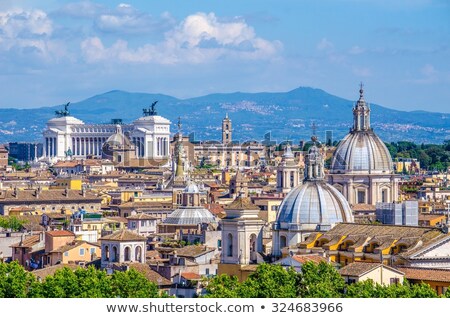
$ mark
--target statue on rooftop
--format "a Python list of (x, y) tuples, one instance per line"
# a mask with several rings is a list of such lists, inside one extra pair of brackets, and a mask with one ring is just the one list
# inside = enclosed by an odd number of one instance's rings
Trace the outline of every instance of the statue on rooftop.
[(61, 110), (55, 111), (55, 114), (59, 117), (65, 117), (70, 115), (70, 112), (68, 108), (70, 104), (70, 102), (68, 102), (68, 103), (64, 105), (64, 110)]

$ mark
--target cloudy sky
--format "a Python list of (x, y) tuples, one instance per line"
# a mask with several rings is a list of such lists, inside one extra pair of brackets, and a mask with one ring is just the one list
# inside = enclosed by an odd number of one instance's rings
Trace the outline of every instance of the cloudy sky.
[(365, 83), (367, 101), (402, 110), (424, 110), (450, 112), (450, 3), (444, 0), (375, 0), (371, 1), (343, 0), (306, 1), (296, 0), (234, 0), (113, 1), (0, 0), (0, 107), (32, 107), (57, 105), (70, 101), (74, 102), (115, 89), (137, 92), (165, 93), (182, 99), (217, 92), (234, 92), (287, 91), (302, 85), (321, 88), (333, 94), (353, 100), (357, 98), (359, 81)]

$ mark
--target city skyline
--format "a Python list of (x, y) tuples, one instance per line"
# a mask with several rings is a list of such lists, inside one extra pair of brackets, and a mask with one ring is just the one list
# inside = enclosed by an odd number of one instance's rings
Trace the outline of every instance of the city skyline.
[(181, 98), (236, 91), (253, 92), (283, 92), (302, 86), (316, 87), (353, 101), (355, 87), (362, 80), (368, 88), (367, 99), (373, 103), (401, 110), (423, 110), (448, 113), (450, 70), (448, 63), (450, 32), (450, 6), (443, 1), (401, 1), (394, 4), (386, 1), (367, 1), (361, 2), (342, 0), (317, 3), (310, 1), (258, 2), (254, 1), (221, 3), (217, 1), (199, 2), (148, 3), (143, 1), (39, 1), (7, 1), (0, 4), (0, 37), (1, 95), (0, 108), (12, 107), (25, 108), (59, 105), (68, 101), (80, 101), (91, 96), (115, 89), (166, 94)]

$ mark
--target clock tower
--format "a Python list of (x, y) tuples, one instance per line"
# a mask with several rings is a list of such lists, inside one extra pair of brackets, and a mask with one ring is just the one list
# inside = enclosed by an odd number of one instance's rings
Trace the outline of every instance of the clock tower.
[(228, 114), (225, 115), (227, 116), (223, 119), (222, 124), (222, 143), (224, 144), (228, 144), (232, 142), (232, 125), (231, 121), (228, 116)]

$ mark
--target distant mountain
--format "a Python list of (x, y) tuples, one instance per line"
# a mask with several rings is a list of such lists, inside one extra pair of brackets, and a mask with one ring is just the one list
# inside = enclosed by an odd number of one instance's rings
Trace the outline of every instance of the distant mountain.
[[(320, 89), (300, 87), (289, 92), (273, 93), (245, 93), (213, 94), (184, 100), (160, 94), (133, 93), (116, 90), (101, 94), (70, 105), (70, 114), (88, 123), (108, 123), (112, 119), (120, 118), (125, 122), (130, 122), (142, 116), (142, 108), (148, 107), (153, 101), (158, 100), (157, 108), (158, 114), (170, 119), (174, 123), (173, 131), (178, 117), (182, 118), (184, 134), (194, 132), (197, 140), (211, 140), (220, 138), (221, 121), (227, 112), (233, 123), (233, 139), (242, 141), (249, 140), (262, 140), (265, 133), (271, 130), (273, 139), (280, 141), (288, 138), (295, 141), (308, 139), (311, 134), (311, 125), (313, 121), (317, 124), (317, 133), (320, 139), (325, 140), (325, 130), (331, 130), (335, 140), (339, 140), (348, 132), (352, 122), (352, 108), (355, 102), (332, 95)], [(441, 143), (450, 137), (450, 114), (421, 111), (408, 112), (394, 110), (371, 103), (371, 125), (384, 141), (408, 140), (420, 143)], [(30, 109), (0, 109), (0, 142), (40, 140), (45, 124), (61, 106)]]

